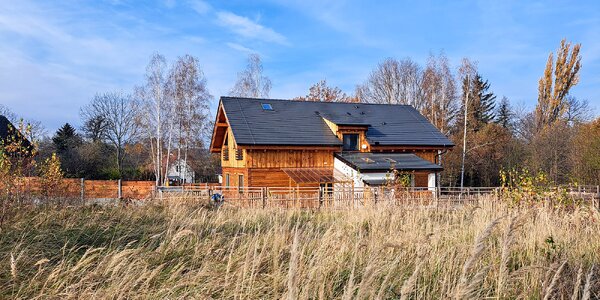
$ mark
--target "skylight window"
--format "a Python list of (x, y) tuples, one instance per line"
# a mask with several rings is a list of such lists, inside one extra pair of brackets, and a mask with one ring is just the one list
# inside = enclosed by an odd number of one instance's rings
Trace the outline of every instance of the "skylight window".
[(390, 158), (384, 158), (384, 160), (388, 161), (390, 163), (396, 163), (396, 161)]
[(265, 110), (272, 111), (273, 109), (271, 104), (267, 103), (262, 103), (261, 105), (263, 110)]

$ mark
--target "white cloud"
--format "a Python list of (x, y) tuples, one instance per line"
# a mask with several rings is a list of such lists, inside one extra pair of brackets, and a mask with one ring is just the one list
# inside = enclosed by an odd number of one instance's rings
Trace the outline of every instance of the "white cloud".
[(231, 48), (238, 51), (250, 54), (253, 53), (257, 53), (254, 50), (236, 43), (229, 42), (225, 44)]
[(217, 17), (220, 24), (237, 34), (244, 37), (254, 39), (262, 40), (268, 42), (272, 42), (284, 45), (289, 45), (286, 37), (270, 28), (266, 27), (251, 20), (245, 17), (237, 15), (233, 13), (225, 11), (217, 12)]
[(204, 15), (209, 12), (212, 8), (207, 2), (200, 0), (193, 0), (189, 2), (189, 6), (196, 12), (201, 15)]

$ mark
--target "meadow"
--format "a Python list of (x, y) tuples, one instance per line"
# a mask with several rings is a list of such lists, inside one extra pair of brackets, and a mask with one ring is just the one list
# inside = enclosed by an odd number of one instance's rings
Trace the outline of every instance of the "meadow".
[(450, 209), (441, 209), (403, 206), (321, 211), (223, 208), (216, 210), (192, 203), (166, 204), (150, 204), (139, 206), (89, 206), (33, 207), (21, 209), (2, 226), (0, 233), (0, 298), (31, 299), (148, 299), (283, 299), (465, 299), (482, 298), (505, 299), (594, 299), (600, 297), (600, 238), (600, 213), (595, 209), (584, 206), (561, 208), (532, 205), (516, 207), (483, 197), (479, 204)]

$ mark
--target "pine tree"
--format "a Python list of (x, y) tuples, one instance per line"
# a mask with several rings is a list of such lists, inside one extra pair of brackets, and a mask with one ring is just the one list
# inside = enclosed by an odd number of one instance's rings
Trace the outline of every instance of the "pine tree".
[(476, 106), (474, 111), (476, 120), (481, 124), (487, 124), (491, 122), (494, 118), (494, 112), (495, 102), (496, 96), (491, 92), (489, 92), (490, 84), (486, 79), (484, 82), (482, 78), (478, 73), (473, 80), (474, 80), (473, 84), (474, 88), (473, 92), (475, 93), (474, 98), (476, 101), (473, 102)]
[(503, 97), (500, 102), (496, 113), (496, 118), (495, 123), (501, 126), (506, 129), (511, 129), (512, 125), (512, 121), (513, 113), (509, 102), (507, 97)]
[[(467, 128), (471, 131), (477, 131), (487, 124), (493, 121), (495, 117), (494, 111), (496, 95), (489, 91), (490, 85), (488, 81), (483, 79), (478, 73), (470, 81), (470, 85), (464, 77), (462, 87), (463, 91), (463, 107), (460, 111), (464, 111), (464, 104), (467, 91), (469, 92), (468, 105)], [(464, 122), (459, 120), (461, 125)], [(463, 121), (465, 117), (461, 117)]]
[(58, 129), (55, 135), (52, 139), (55, 146), (58, 152), (63, 152), (78, 145), (80, 141), (80, 139), (76, 132), (75, 128), (68, 123), (65, 123), (62, 127)]

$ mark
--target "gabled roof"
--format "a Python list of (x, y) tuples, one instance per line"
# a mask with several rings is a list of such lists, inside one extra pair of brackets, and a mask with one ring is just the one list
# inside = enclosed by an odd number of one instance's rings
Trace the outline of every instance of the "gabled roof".
[[(242, 145), (288, 145), (341, 146), (342, 143), (325, 123), (324, 118), (338, 125), (367, 126), (367, 139), (371, 145), (392, 146), (429, 146), (450, 147), (455, 145), (415, 109), (408, 105), (367, 104), (361, 103), (316, 102), (289, 100), (227, 97), (221, 97), (221, 103), (237, 144)], [(271, 104), (272, 110), (264, 110), (262, 104)]]
[(0, 145), (4, 146), (5, 144), (18, 142), (21, 149), (23, 151), (29, 152), (33, 150), (33, 147), (29, 140), (23, 136), (13, 124), (4, 116), (0, 114)]
[(362, 172), (384, 172), (393, 169), (400, 171), (416, 171), (420, 170), (435, 171), (440, 171), (444, 169), (440, 166), (421, 158), (414, 154), (410, 153), (372, 153), (350, 152), (342, 152), (344, 153), (335, 154), (335, 157), (339, 159), (351, 167)]

